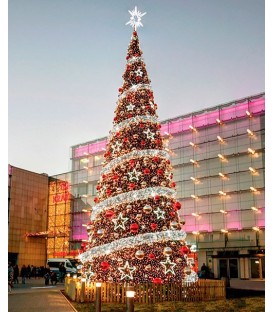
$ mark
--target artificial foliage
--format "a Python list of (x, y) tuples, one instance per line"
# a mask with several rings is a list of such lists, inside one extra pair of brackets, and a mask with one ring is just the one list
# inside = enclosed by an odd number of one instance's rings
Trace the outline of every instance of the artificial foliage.
[(140, 46), (136, 23), (131, 22), (134, 27), (129, 46), (127, 50), (125, 70), (123, 76), (123, 84), (118, 90), (119, 94), (113, 122), (113, 127), (109, 135), (100, 178), (97, 184), (97, 194), (92, 208), (91, 219), (87, 227), (89, 239), (84, 251), (80, 256), (83, 275), (90, 281), (98, 281), (134, 284), (138, 283), (161, 283), (179, 282), (183, 280), (194, 281), (198, 278), (187, 262), (187, 256), (190, 251), (185, 242), (186, 234), (181, 228), (182, 224), (178, 214), (181, 205), (176, 199), (175, 183), (173, 181), (173, 171), (168, 150), (164, 144), (164, 140), (160, 132), (160, 125), (157, 114), (157, 107)]

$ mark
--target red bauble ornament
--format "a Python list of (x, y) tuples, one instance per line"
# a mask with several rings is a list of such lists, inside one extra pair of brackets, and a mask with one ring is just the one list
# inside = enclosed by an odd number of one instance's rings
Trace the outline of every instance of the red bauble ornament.
[(142, 147), (143, 146), (147, 143), (143, 140), (141, 142)]
[(109, 197), (110, 196), (112, 192), (109, 188), (108, 190), (107, 188), (106, 193)]
[(160, 196), (159, 195), (155, 195), (154, 198), (155, 202), (156, 201), (160, 200)]
[(108, 218), (112, 218), (114, 216), (114, 212), (111, 210), (107, 210), (105, 214), (105, 217)]
[(132, 117), (132, 114), (129, 114), (127, 115), (129, 119), (130, 118)]
[(139, 225), (136, 223), (134, 223), (130, 225), (130, 231), (133, 233), (137, 233), (139, 229)]
[(153, 278), (152, 281), (154, 284), (162, 284), (163, 282), (161, 278)]
[(153, 223), (150, 224), (152, 225), (150, 225), (152, 229), (152, 230), (156, 230), (157, 228), (157, 224)]
[(145, 175), (149, 175), (150, 173), (150, 169), (149, 168), (145, 168), (143, 171), (143, 172)]
[(172, 182), (171, 185), (172, 188), (175, 188), (176, 184), (175, 182)]
[(129, 161), (130, 166), (132, 166), (132, 168), (135, 164), (135, 161), (133, 159)]
[(113, 180), (118, 181), (119, 179), (119, 175), (115, 174), (113, 176)]
[(129, 183), (129, 189), (133, 190), (135, 187), (135, 183)]
[(173, 211), (171, 211), (170, 214), (171, 217), (173, 217), (177, 214)]
[(173, 208), (176, 210), (180, 210), (181, 208), (181, 203), (177, 202), (176, 201), (173, 205)]
[(158, 169), (157, 172), (157, 174), (158, 176), (163, 174), (163, 170), (162, 169)]
[(105, 179), (106, 177), (106, 175), (104, 173), (102, 176), (102, 179)]
[(100, 190), (101, 188), (100, 184), (99, 186), (98, 184), (96, 187), (97, 190)]
[(139, 126), (140, 128), (144, 128), (144, 124), (142, 123), (140, 123)]
[(126, 57), (126, 60), (128, 60), (130, 56), (128, 54)]
[(125, 141), (127, 143), (129, 141), (127, 137), (125, 137), (124, 139), (124, 143)]
[(101, 269), (105, 271), (106, 270), (110, 267), (110, 265), (107, 261), (103, 261), (102, 263), (101, 261)]
[(118, 91), (121, 92), (123, 91), (123, 88), (119, 88)]
[(134, 36), (137, 36), (137, 32), (135, 30), (133, 33)]
[(159, 160), (159, 159), (156, 155), (154, 158), (153, 156), (153, 161), (156, 162), (160, 161)]
[(161, 128), (161, 124), (158, 124), (157, 127), (159, 130)]
[(180, 249), (181, 254), (188, 254), (189, 252), (189, 248), (186, 246), (182, 246)]
[(95, 203), (98, 203), (99, 201), (98, 197), (95, 197), (94, 200)]
[(148, 256), (148, 257), (150, 260), (154, 260), (155, 259), (155, 255), (152, 253), (151, 252)]

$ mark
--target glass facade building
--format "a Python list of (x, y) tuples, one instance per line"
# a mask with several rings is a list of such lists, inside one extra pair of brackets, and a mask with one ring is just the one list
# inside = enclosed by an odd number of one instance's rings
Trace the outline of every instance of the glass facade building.
[[(265, 232), (265, 121), (265, 95), (262, 93), (167, 120), (161, 122), (161, 133), (165, 139), (165, 148), (170, 151), (177, 193), (177, 198), (182, 204), (182, 209), (179, 211), (183, 230), (187, 232), (187, 243), (197, 250), (199, 266), (206, 262), (216, 278), (228, 277), (233, 278), (264, 278)], [(86, 224), (88, 226), (90, 213), (88, 212), (94, 203), (97, 182), (100, 176), (107, 137), (76, 145), (71, 147), (71, 160), (72, 170), (69, 174), (69, 182), (71, 186), (71, 194), (73, 198), (70, 243), (72, 249), (80, 249), (83, 241), (87, 240)]]

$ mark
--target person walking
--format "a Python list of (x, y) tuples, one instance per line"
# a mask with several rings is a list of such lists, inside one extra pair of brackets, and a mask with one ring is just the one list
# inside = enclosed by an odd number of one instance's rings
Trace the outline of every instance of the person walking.
[(64, 282), (65, 272), (66, 274), (66, 269), (64, 265), (64, 263), (60, 263), (59, 268), (59, 279), (60, 283), (63, 283)]
[(19, 273), (19, 268), (17, 264), (15, 264), (15, 266), (13, 268), (13, 283), (15, 284), (19, 284), (19, 279), (18, 281)]
[(52, 284), (56, 285), (57, 283), (57, 276), (56, 272), (52, 271), (51, 271), (50, 275), (51, 285), (54, 285)]
[(13, 270), (14, 272), (11, 262), (8, 262), (8, 291), (11, 292), (13, 286), (12, 282), (13, 284)]
[(21, 270), (20, 275), (22, 279), (22, 284), (25, 284), (27, 275), (27, 267), (24, 265), (23, 264)]

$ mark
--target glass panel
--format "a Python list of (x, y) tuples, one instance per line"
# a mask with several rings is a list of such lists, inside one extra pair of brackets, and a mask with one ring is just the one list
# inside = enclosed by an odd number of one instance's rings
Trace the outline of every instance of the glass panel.
[(219, 260), (220, 274), (220, 278), (223, 277), (227, 277), (227, 260), (225, 259), (221, 259)]
[(237, 259), (229, 259), (229, 266), (230, 274), (230, 278), (238, 278), (238, 263)]
[(259, 260), (258, 258), (255, 258), (251, 259), (251, 278), (259, 278)]

